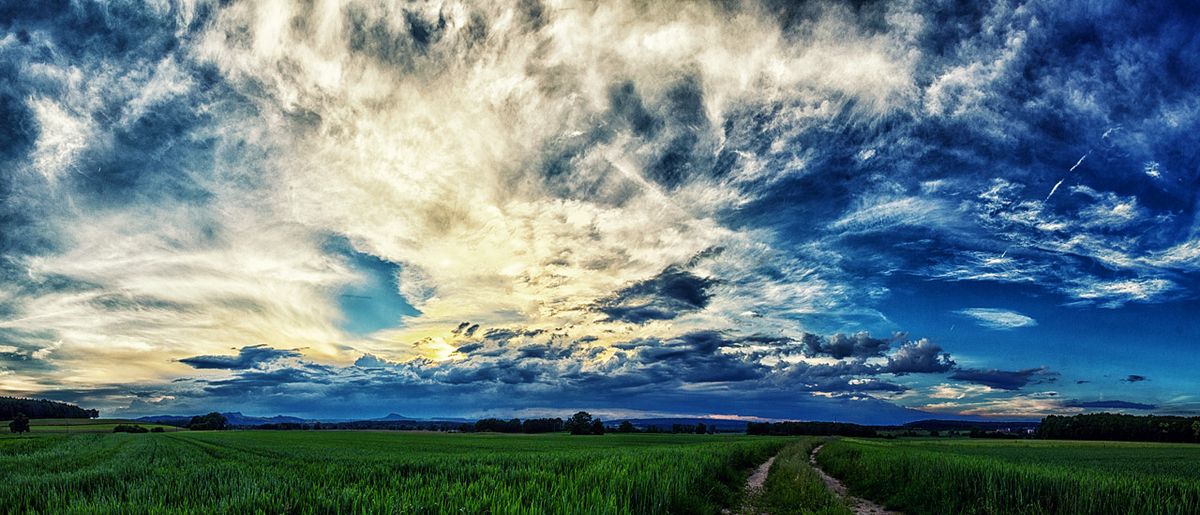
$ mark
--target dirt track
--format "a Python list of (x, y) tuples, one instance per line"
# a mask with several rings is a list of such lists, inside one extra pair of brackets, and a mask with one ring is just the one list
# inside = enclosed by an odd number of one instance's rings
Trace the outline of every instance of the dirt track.
[(761, 491), (769, 472), (769, 469), (777, 457), (773, 456), (757, 468), (752, 475), (748, 478), (746, 486), (747, 491)]
[(826, 485), (830, 490), (836, 493), (844, 499), (856, 515), (902, 515), (901, 512), (888, 510), (873, 501), (849, 495), (846, 487), (838, 480), (829, 475), (821, 469), (816, 460), (816, 456), (823, 446), (819, 445), (813, 449), (810, 455), (810, 466), (819, 474)]

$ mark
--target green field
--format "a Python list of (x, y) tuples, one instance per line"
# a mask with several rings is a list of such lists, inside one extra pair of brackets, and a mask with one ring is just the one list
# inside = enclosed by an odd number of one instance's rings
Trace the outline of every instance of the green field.
[(0, 437), (0, 503), (7, 511), (51, 513), (152, 513), (157, 512), (294, 513), (712, 513), (739, 502), (747, 472), (796, 439), (732, 436), (678, 435), (607, 435), (603, 436), (454, 434), (347, 431), (229, 431), (132, 434), (29, 435)]
[[(911, 515), (936, 514), (1200, 513), (1200, 445), (1172, 444), (965, 439), (961, 438), (880, 439), (642, 434), (611, 434), (602, 436), (462, 434), (374, 431), (244, 431), (117, 434), (100, 430), (70, 434), (48, 430), (62, 425), (39, 420), (33, 434), (0, 436), (0, 504), (5, 512), (76, 513), (720, 513), (724, 508), (743, 513), (847, 515), (847, 502), (828, 490), (807, 463), (812, 447), (824, 443), (817, 460), (826, 471), (844, 481), (855, 495), (872, 499)], [(743, 493), (751, 469), (776, 456), (762, 489)], [(112, 428), (112, 420), (72, 427)]]
[(855, 495), (873, 499), (910, 514), (972, 513), (1001, 514), (1049, 513), (1054, 514), (1200, 514), (1200, 445), (1174, 444), (1023, 440), (943, 439), (888, 440), (844, 439), (828, 444), (818, 455), (818, 462), (830, 474), (844, 481)]
[(182, 431), (182, 428), (172, 426), (118, 419), (30, 419), (31, 431), (35, 433), (74, 433), (93, 432), (110, 433), (118, 425), (138, 425), (147, 429), (161, 427), (165, 431)]

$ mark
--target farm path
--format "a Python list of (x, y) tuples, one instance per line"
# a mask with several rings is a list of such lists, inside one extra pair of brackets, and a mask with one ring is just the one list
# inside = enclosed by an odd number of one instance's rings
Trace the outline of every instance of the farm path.
[(903, 515), (899, 512), (885, 509), (884, 507), (872, 501), (855, 496), (849, 495), (846, 487), (837, 479), (831, 476), (821, 469), (816, 460), (816, 456), (823, 446), (823, 444), (815, 447), (810, 454), (810, 465), (820, 476), (828, 488), (840, 496), (844, 498), (851, 509), (857, 515)]
[(770, 469), (777, 456), (773, 456), (759, 466), (747, 480), (746, 489), (749, 492), (761, 491), (766, 480)]
[(770, 468), (778, 455), (771, 457), (765, 462), (757, 467), (747, 480), (745, 488), (747, 498), (742, 505), (735, 510), (727, 508), (722, 510), (722, 515), (761, 515), (763, 512), (754, 506), (754, 500), (763, 490), (764, 484), (767, 478)]

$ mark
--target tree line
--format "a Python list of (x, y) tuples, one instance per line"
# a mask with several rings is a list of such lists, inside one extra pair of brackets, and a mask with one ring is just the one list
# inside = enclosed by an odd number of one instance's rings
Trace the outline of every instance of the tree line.
[(444, 432), (463, 431), (463, 426), (468, 425), (460, 422), (438, 421), (420, 421), (368, 420), (358, 421), (326, 422), (317, 421), (309, 422), (287, 422), (269, 423), (242, 427), (246, 429), (271, 430), (385, 430), (408, 431), (439, 431)]
[(805, 435), (812, 436), (838, 436), (871, 437), (877, 436), (876, 430), (872, 427), (849, 423), (825, 422), (788, 422), (751, 422), (747, 424), (746, 431), (748, 435), (762, 435), (785, 436)]
[(560, 432), (565, 430), (565, 422), (560, 418), (540, 418), (521, 420), (517, 418), (506, 420), (495, 418), (486, 418), (477, 421), (470, 427), (465, 429), (470, 432), (524, 433), (529, 434)]
[(574, 435), (603, 435), (607, 430), (601, 418), (596, 418), (584, 411), (579, 411), (566, 420), (559, 418), (541, 418), (527, 419), (523, 421), (517, 418), (506, 420), (495, 418), (487, 418), (479, 420), (472, 424), (465, 424), (460, 430), (468, 432), (524, 433), (529, 434), (562, 432), (566, 431)]
[(212, 412), (205, 415), (200, 415), (192, 417), (186, 427), (191, 430), (223, 430), (229, 427), (226, 417), (218, 412)]
[(1045, 439), (1090, 440), (1142, 441), (1161, 442), (1200, 443), (1200, 417), (1162, 416), (1153, 415), (1145, 416), (1103, 413), (1068, 416), (1051, 415), (1044, 418), (1037, 431), (1037, 437)]
[(599, 435), (607, 433), (641, 433), (714, 434), (718, 431), (716, 425), (700, 423), (696, 424), (672, 424), (668, 428), (651, 425), (641, 429), (628, 420), (623, 420), (615, 425), (610, 425), (586, 412), (579, 412), (566, 420), (559, 418), (506, 419), (492, 418), (481, 419), (473, 423), (457, 423), (445, 421), (359, 421), (337, 422), (292, 422), (270, 423), (247, 427), (247, 429), (270, 430), (361, 430), (365, 429), (406, 431), (415, 430), (450, 432), (487, 432), (517, 434), (536, 434), (568, 432), (575, 435)]
[(19, 413), (30, 419), (63, 418), (74, 418), (83, 419), (99, 417), (99, 411), (92, 409), (84, 409), (72, 404), (44, 399), (29, 399), (13, 397), (0, 397), (0, 420), (14, 420)]

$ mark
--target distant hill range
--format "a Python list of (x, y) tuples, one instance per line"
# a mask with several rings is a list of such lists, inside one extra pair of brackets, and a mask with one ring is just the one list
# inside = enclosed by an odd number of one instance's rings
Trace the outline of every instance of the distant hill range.
[(329, 422), (377, 421), (375, 422), (413, 422), (436, 423), (461, 423), (474, 422), (475, 419), (460, 418), (452, 417), (420, 418), (409, 417), (395, 413), (390, 413), (383, 417), (371, 419), (344, 419), (338, 420), (330, 419)]
[[(312, 424), (317, 422), (339, 424), (346, 424), (348, 428), (358, 425), (375, 427), (376, 423), (391, 424), (400, 427), (411, 425), (429, 425), (474, 423), (475, 419), (453, 417), (423, 418), (410, 417), (396, 413), (390, 413), (382, 417), (359, 419), (333, 419), (329, 418), (311, 419), (283, 415), (269, 416), (249, 416), (239, 412), (222, 412), (230, 426), (253, 427), (274, 424)], [(655, 427), (661, 430), (669, 430), (675, 425), (683, 425), (694, 426), (701, 423), (716, 427), (718, 431), (729, 432), (739, 432), (745, 430), (747, 422), (739, 420), (697, 418), (613, 418), (604, 420), (609, 425), (615, 425), (624, 420), (628, 420), (640, 429)], [(192, 415), (152, 415), (133, 419), (139, 422), (184, 426), (191, 420)]]
[[(266, 417), (245, 415), (240, 412), (224, 412), (223, 415), (229, 425), (239, 427), (253, 427), (274, 424), (310, 424), (318, 422), (325, 423), (382, 422), (435, 424), (446, 423), (462, 424), (473, 420), (454, 418), (423, 419), (413, 418), (394, 413), (390, 413), (383, 417), (368, 419), (307, 419), (293, 416), (279, 415)], [(133, 419), (140, 422), (163, 424), (185, 427), (191, 419), (192, 415), (152, 415)]]
[[(254, 427), (270, 425), (309, 424), (336, 424), (344, 429), (363, 428), (418, 428), (428, 426), (453, 426), (466, 423), (474, 423), (474, 419), (452, 417), (434, 418), (415, 418), (396, 413), (390, 413), (382, 417), (358, 419), (309, 419), (285, 415), (265, 416), (249, 416), (239, 412), (222, 412), (229, 425), (237, 427)], [(1006, 431), (1015, 432), (1038, 429), (1039, 421), (952, 420), (931, 419), (892, 426), (862, 426), (882, 430), (908, 430), (967, 431), (973, 429), (988, 431)], [(661, 431), (669, 431), (676, 426), (694, 426), (704, 424), (720, 432), (746, 432), (748, 421), (744, 420), (691, 417), (662, 417), (658, 418), (604, 418), (606, 425), (614, 426), (627, 419), (636, 427), (643, 430), (654, 428)], [(192, 415), (153, 415), (134, 419), (140, 422), (184, 426), (191, 420)]]
[[(246, 416), (239, 412), (227, 412), (222, 414), (230, 426), (244, 426), (248, 427), (276, 423), (304, 423), (310, 421), (302, 418), (280, 415), (269, 417), (260, 417)], [(140, 422), (155, 423), (178, 426), (185, 426), (193, 417), (189, 415), (154, 415), (133, 419)]]

